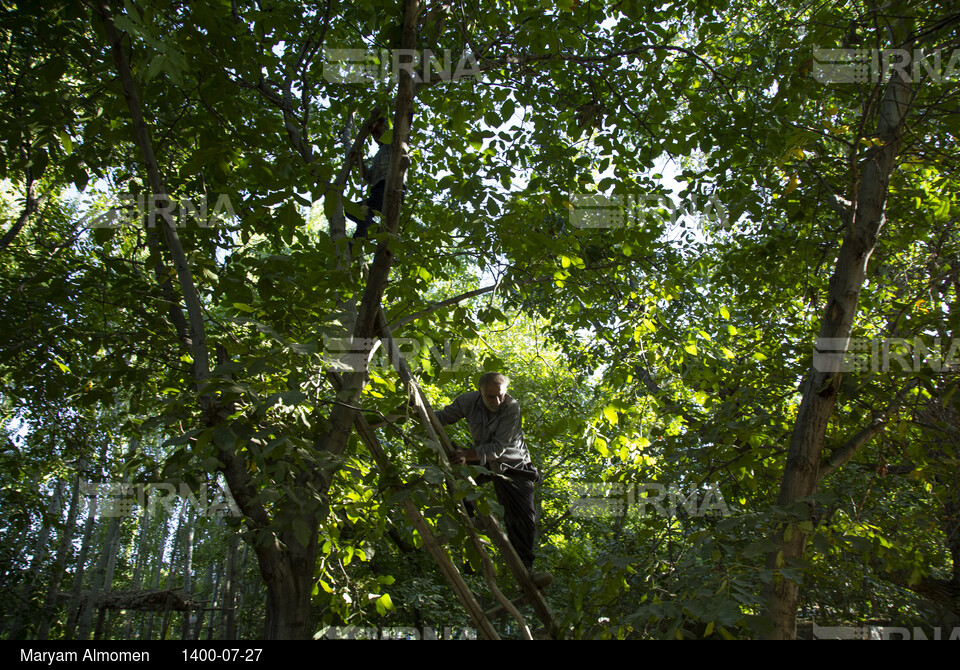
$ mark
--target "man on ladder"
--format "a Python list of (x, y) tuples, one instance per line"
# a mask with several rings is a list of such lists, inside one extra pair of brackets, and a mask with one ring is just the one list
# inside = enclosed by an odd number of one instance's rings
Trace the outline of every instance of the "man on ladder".
[(479, 378), (478, 390), (460, 395), (448, 406), (436, 412), (436, 416), (444, 426), (466, 418), (475, 447), (454, 452), (450, 458), (452, 464), (457, 465), (468, 463), (487, 467), (492, 473), (478, 478), (478, 484), (493, 480), (498, 501), (503, 507), (508, 538), (538, 587), (543, 588), (552, 581), (552, 574), (532, 572), (536, 536), (537, 516), (534, 501), (534, 485), (541, 480), (541, 474), (532, 463), (522, 435), (522, 417), (519, 403), (506, 392), (510, 380), (499, 372), (487, 372)]

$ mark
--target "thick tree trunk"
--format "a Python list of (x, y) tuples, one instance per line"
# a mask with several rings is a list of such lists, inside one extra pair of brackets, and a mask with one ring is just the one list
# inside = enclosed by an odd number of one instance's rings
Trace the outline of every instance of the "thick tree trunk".
[[(319, 510), (305, 510), (309, 536), (305, 547), (288, 531), (280, 532), (283, 541), (265, 541), (259, 537), (255, 548), (267, 589), (265, 635), (267, 639), (309, 639), (312, 635), (309, 618), (313, 586), (317, 536), (321, 514)], [(183, 247), (171, 222), (161, 217), (160, 225), (181, 291), (187, 318), (175, 317), (180, 339), (193, 356), (193, 376), (198, 388), (209, 378), (210, 370), (201, 302)], [(110, 3), (100, 0), (96, 9), (103, 22), (129, 112), (134, 136), (142, 157), (151, 191), (158, 195), (166, 193), (166, 186), (155, 154), (133, 74), (123, 43), (123, 34), (115, 27)], [(413, 83), (409, 70), (401, 70), (390, 168), (387, 177), (384, 206), (384, 224), (391, 236), (397, 234), (403, 178), (409, 160), (407, 143), (412, 119)], [(218, 457), (232, 494), (253, 530), (267, 533), (273, 525), (267, 512), (257, 500), (257, 490), (243, 462), (231, 445), (218, 443)], [(392, 253), (388, 239), (379, 246), (369, 273), (354, 332), (356, 338), (371, 339), (376, 335), (375, 323), (392, 264)], [(347, 376), (345, 388), (330, 417), (332, 428), (317, 440), (315, 448), (337, 455), (345, 449), (352, 429), (354, 409), (365, 381), (365, 372), (359, 371)], [(402, 45), (411, 54), (416, 41), (416, 24), (420, 6), (419, 0), (406, 0)], [(228, 416), (212, 396), (204, 395), (199, 398), (204, 419), (208, 426), (215, 426)], [(331, 480), (324, 472), (304, 472), (302, 480), (316, 482), (322, 495)], [(309, 161), (309, 151), (301, 154)]]
[(291, 532), (281, 533), (281, 539), (287, 547), (284, 552), (269, 552), (265, 555), (260, 555), (260, 570), (267, 587), (267, 596), (264, 639), (279, 640), (311, 639), (315, 630), (311, 621), (312, 592), (314, 584), (314, 573), (317, 557), (317, 532), (310, 532), (311, 542), (304, 548)]
[[(841, 247), (835, 271), (829, 283), (829, 297), (818, 337), (848, 342), (851, 335), (860, 291), (866, 276), (867, 263), (875, 247), (883, 221), (889, 182), (901, 144), (907, 112), (911, 102), (911, 85), (895, 72), (888, 83), (879, 109), (878, 136), (883, 142), (883, 146), (869, 154), (865, 160), (854, 214)], [(806, 377), (803, 396), (790, 442), (778, 503), (782, 507), (790, 508), (800, 499), (816, 493), (821, 455), (828, 421), (835, 405), (842, 375), (838, 365), (818, 365), (816, 358)], [(765, 591), (768, 619), (773, 629), (767, 635), (773, 639), (794, 639), (800, 584), (776, 573)], [(794, 566), (803, 557), (807, 536), (794, 524), (787, 523), (780, 531), (777, 539), (778, 549), (767, 556), (767, 568), (773, 571)], [(840, 353), (833, 364), (843, 357)]]
[[(291, 531), (281, 533), (285, 551), (276, 551), (271, 547), (257, 546), (261, 572), (267, 585), (266, 639), (309, 639), (314, 632), (310, 624), (310, 605), (312, 598), (319, 518), (306, 519), (310, 532), (307, 546), (303, 546)], [(383, 218), (384, 226), (391, 237), (397, 234), (403, 178), (409, 162), (407, 144), (411, 127), (413, 103), (413, 83), (409, 72), (401, 69), (395, 115), (391, 162), (386, 181)], [(355, 339), (372, 341), (377, 331), (376, 318), (380, 312), (383, 293), (386, 287), (393, 258), (388, 238), (378, 248), (368, 274), (367, 283), (358, 313), (354, 333)], [(317, 448), (335, 455), (344, 451), (353, 427), (355, 406), (366, 379), (364, 370), (346, 375), (343, 391), (338, 396), (340, 402), (332, 410), (330, 420), (332, 427), (317, 443)], [(420, 7), (419, 0), (406, 0), (401, 47), (411, 54), (416, 44), (416, 22)], [(320, 492), (325, 493), (330, 484), (330, 478), (321, 473)]]

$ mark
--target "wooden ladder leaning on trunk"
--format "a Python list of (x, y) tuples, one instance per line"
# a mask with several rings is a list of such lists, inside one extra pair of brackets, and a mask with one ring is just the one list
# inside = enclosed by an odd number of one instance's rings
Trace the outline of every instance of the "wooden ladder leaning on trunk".
[[(560, 628), (549, 605), (494, 517), (476, 510), (475, 514), (480, 526), (496, 547), (514, 575), (522, 593), (521, 597), (510, 601), (504, 596), (496, 584), (494, 566), (462, 501), (458, 505), (461, 526), (465, 529), (484, 564), (484, 575), (491, 592), (501, 605), (485, 612), (440, 542), (429, 527), (418, 506), (408, 496), (399, 502), (423, 541), (425, 547), (435, 561), (481, 636), (487, 639), (501, 639), (491, 623), (492, 619), (509, 613), (516, 620), (525, 638), (532, 639), (531, 631), (517, 608), (523, 604), (530, 603), (552, 639), (561, 638)], [(419, 417), (426, 429), (428, 438), (441, 445), (441, 463), (449, 482), (453, 478), (449, 457), (455, 448), (399, 352), (392, 338), (381, 309), (379, 317), (380, 338), (407, 389)], [(355, 416), (355, 427), (383, 475), (392, 471), (391, 464), (375, 432), (359, 410)], [(338, 373), (331, 371), (326, 374), (336, 390), (340, 390), (342, 382)]]

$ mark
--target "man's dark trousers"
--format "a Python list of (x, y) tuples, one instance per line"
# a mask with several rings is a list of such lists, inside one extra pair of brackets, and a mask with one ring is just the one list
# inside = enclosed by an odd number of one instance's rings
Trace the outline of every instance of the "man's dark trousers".
[(533, 566), (537, 521), (534, 500), (534, 482), (520, 477), (492, 476), (482, 478), (486, 481), (493, 480), (495, 492), (499, 503), (504, 509), (504, 520), (508, 537), (521, 560), (528, 569)]

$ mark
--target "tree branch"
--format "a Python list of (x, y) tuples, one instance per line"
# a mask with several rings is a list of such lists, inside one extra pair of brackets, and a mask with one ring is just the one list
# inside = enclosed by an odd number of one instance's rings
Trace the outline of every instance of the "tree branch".
[[(390, 331), (394, 332), (402, 327), (440, 310), (460, 303), (471, 298), (493, 292), (500, 286), (501, 281), (494, 284), (469, 291), (432, 304), (428, 308), (393, 322), (389, 327)], [(542, 282), (553, 281), (554, 277), (550, 275), (545, 275), (513, 283), (516, 285), (522, 285)]]
[(5, 250), (19, 233), (31, 216), (38, 210), (40, 201), (36, 200), (34, 191), (35, 183), (32, 173), (32, 168), (26, 168), (25, 205), (16, 223), (5, 233), (0, 241), (0, 251)]
[[(149, 132), (143, 113), (136, 84), (126, 55), (122, 47), (123, 34), (116, 29), (109, 4), (101, 0), (97, 10), (104, 24), (117, 68), (133, 126), (136, 143), (144, 161), (149, 183), (156, 200), (165, 199), (167, 190), (155, 156)], [(186, 306), (190, 328), (195, 380), (198, 384), (209, 377), (209, 357), (200, 301), (186, 256), (167, 208), (163, 207), (164, 216), (160, 217), (163, 234), (170, 252)]]
[(822, 479), (834, 472), (847, 462), (876, 435), (886, 428), (889, 417), (900, 405), (908, 393), (917, 386), (917, 382), (914, 378), (902, 389), (898, 393), (885, 409), (881, 412), (875, 413), (870, 423), (859, 431), (840, 447), (832, 452), (830, 459), (826, 464), (821, 464), (818, 479)]
[[(155, 199), (166, 198), (166, 186), (154, 153), (148, 128), (144, 118), (135, 80), (122, 45), (123, 34), (116, 29), (109, 4), (102, 0), (96, 10), (103, 22), (118, 71), (132, 122), (136, 142), (144, 161), (149, 183)], [(193, 357), (194, 380), (198, 388), (211, 376), (201, 303), (186, 256), (168, 212), (164, 209), (164, 216), (160, 217), (165, 240), (173, 261), (185, 303), (189, 325), (189, 340)], [(255, 487), (241, 460), (233, 450), (220, 449), (218, 454), (224, 465), (223, 470), (235, 499), (247, 517), (258, 527), (265, 527), (270, 522), (265, 508), (255, 500)], [(200, 401), (205, 421), (209, 427), (221, 422), (222, 418), (217, 411), (214, 398), (208, 394), (201, 394)], [(273, 546), (272, 551), (278, 551), (279, 547)]]
[[(393, 258), (390, 242), (396, 236), (399, 224), (401, 191), (405, 173), (409, 163), (408, 146), (413, 110), (413, 81), (409, 71), (401, 70), (396, 105), (390, 167), (386, 178), (383, 218), (383, 239), (376, 250), (358, 312), (353, 334), (358, 341), (372, 341), (377, 332), (377, 317), (382, 309), (382, 297), (388, 281)], [(315, 445), (335, 455), (341, 453), (346, 446), (353, 425), (355, 411), (348, 406), (355, 404), (366, 378), (365, 369), (348, 374), (337, 397), (341, 402), (335, 405), (330, 415), (331, 427)], [(413, 52), (416, 39), (416, 17), (419, 12), (419, 0), (406, 0), (402, 46), (408, 54)]]

